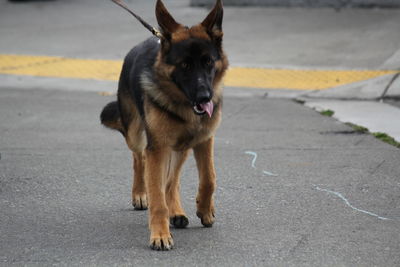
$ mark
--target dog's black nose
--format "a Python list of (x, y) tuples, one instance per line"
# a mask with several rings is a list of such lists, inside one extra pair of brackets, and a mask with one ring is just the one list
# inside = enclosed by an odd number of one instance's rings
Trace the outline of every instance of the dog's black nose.
[(210, 91), (204, 86), (205, 87), (200, 87), (196, 95), (196, 103), (198, 104), (205, 103), (210, 101), (212, 97)]

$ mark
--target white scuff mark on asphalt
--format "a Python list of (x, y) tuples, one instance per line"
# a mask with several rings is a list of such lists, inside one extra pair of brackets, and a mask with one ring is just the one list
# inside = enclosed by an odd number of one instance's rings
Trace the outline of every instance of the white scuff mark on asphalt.
[[(256, 161), (258, 156), (256, 152), (252, 151), (245, 151), (245, 155), (246, 154), (253, 156), (252, 163), (251, 161), (251, 165), (254, 169), (258, 169), (255, 167), (255, 163)], [(263, 174), (271, 176), (277, 176), (279, 175), (263, 170)]]
[(253, 161), (252, 159), (251, 165), (253, 168), (257, 168), (255, 166), (255, 162), (257, 158), (257, 153), (256, 153), (252, 151), (246, 151), (245, 153), (249, 155), (253, 156)]
[(278, 176), (278, 175), (267, 171), (263, 170), (263, 173), (270, 176)]
[(353, 206), (341, 193), (333, 191), (326, 189), (321, 188), (314, 184), (313, 185), (316, 190), (329, 193), (330, 194), (332, 194), (338, 197), (344, 201), (346, 205), (355, 210), (366, 214), (377, 218), (381, 220), (391, 220), (391, 219), (377, 215), (377, 214), (364, 210), (358, 208)]

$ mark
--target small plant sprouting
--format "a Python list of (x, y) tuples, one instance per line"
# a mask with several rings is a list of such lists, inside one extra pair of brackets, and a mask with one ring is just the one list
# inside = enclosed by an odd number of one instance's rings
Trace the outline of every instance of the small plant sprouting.
[(319, 113), (324, 116), (332, 117), (334, 113), (334, 111), (327, 109), (329, 110), (324, 110)]
[(376, 132), (371, 134), (376, 137), (376, 138), (382, 141), (394, 146), (398, 148), (400, 148), (400, 143), (396, 141), (393, 137), (390, 136), (385, 133), (380, 132)]
[(351, 123), (350, 124), (349, 122), (345, 124), (353, 128), (354, 131), (358, 133), (367, 133), (369, 132), (368, 128), (358, 125)]

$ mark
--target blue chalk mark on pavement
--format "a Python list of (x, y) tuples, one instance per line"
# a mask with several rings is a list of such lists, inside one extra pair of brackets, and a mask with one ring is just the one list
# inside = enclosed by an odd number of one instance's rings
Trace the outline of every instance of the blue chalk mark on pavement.
[(377, 218), (381, 220), (391, 220), (391, 219), (377, 215), (377, 214), (364, 210), (358, 208), (353, 206), (341, 193), (333, 191), (326, 189), (321, 188), (316, 185), (313, 185), (316, 190), (329, 193), (330, 194), (332, 194), (338, 197), (344, 201), (346, 205), (355, 210), (366, 214)]
[[(245, 155), (246, 154), (253, 156), (252, 163), (251, 161), (251, 165), (254, 169), (258, 169), (255, 167), (255, 163), (256, 161), (258, 156), (256, 152), (252, 151), (245, 151)], [(270, 176), (278, 176), (278, 175), (268, 171), (262, 170), (263, 174)]]

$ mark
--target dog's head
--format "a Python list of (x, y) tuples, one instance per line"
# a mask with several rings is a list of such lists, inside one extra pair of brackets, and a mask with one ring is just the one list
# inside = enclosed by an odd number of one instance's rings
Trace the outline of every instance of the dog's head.
[(158, 64), (169, 70), (168, 73), (169, 78), (182, 93), (185, 97), (187, 102), (191, 104), (195, 113), (199, 115), (207, 114), (211, 117), (213, 110), (214, 102), (219, 98), (221, 93), (218, 84), (221, 80), (224, 73), (228, 66), (227, 60), (222, 48), (222, 40), (223, 34), (222, 30), (223, 8), (221, 0), (217, 0), (215, 6), (202, 22), (192, 27), (187, 27), (175, 21), (165, 7), (161, 0), (158, 0), (156, 6), (156, 16), (162, 34), (160, 56), (159, 54)]

